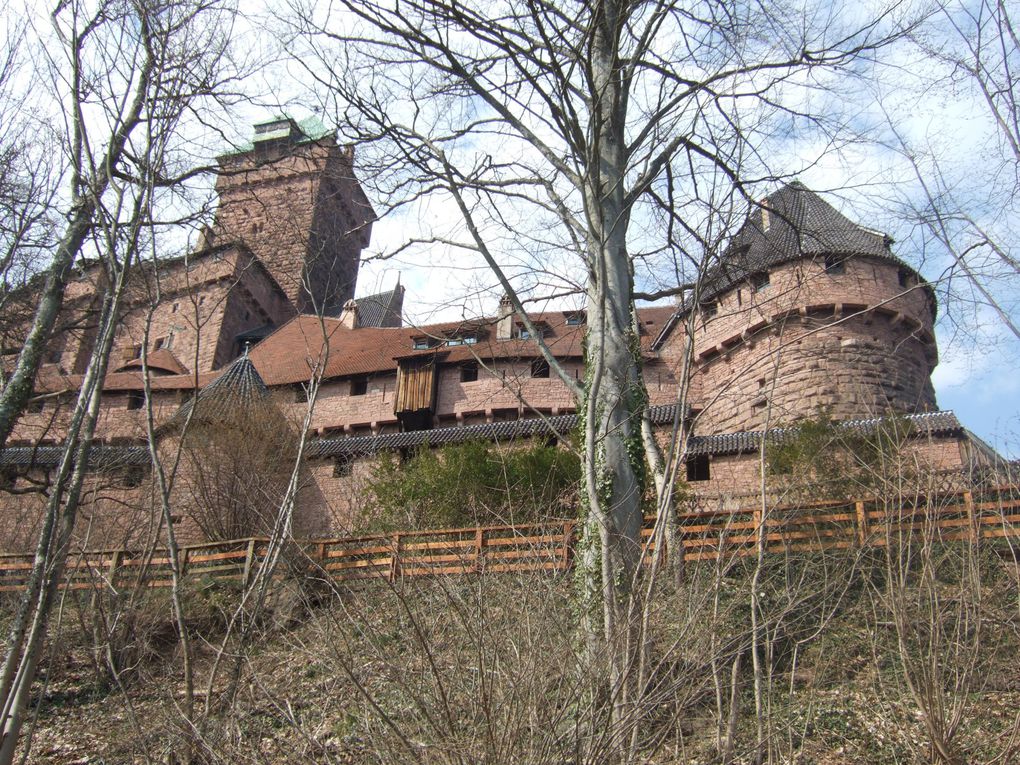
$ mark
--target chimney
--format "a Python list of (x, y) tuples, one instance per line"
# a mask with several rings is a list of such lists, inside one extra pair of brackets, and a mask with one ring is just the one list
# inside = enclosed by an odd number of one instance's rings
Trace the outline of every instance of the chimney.
[(771, 222), (770, 218), (769, 199), (766, 198), (761, 201), (761, 208), (762, 228), (764, 232), (769, 232)]
[(496, 340), (507, 340), (511, 339), (513, 335), (514, 310), (508, 295), (504, 295), (500, 300), (496, 325)]
[(355, 329), (358, 325), (358, 310), (356, 301), (350, 298), (344, 305), (339, 318), (341, 325), (348, 329)]

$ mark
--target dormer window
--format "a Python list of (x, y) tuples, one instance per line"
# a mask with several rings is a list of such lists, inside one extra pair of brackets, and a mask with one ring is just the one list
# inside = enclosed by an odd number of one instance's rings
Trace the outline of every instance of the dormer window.
[(412, 346), (414, 350), (426, 350), (433, 346), (431, 338), (425, 337), (418, 337), (413, 339)]
[(766, 271), (764, 272), (759, 272), (752, 275), (750, 280), (752, 292), (756, 293), (762, 291), (770, 286), (770, 274)]
[[(535, 336), (529, 328), (523, 325), (518, 325), (517, 332), (518, 339), (525, 340), (531, 339)], [(532, 322), (533, 325), (539, 337), (545, 337), (548, 333), (548, 326), (543, 322)]]
[(565, 324), (568, 326), (580, 326), (586, 324), (586, 314), (582, 311), (571, 313), (566, 315)]

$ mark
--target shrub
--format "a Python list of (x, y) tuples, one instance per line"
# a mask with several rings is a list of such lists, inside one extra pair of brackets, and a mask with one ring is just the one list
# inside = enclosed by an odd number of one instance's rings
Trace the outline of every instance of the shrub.
[(527, 522), (572, 514), (580, 475), (579, 459), (573, 452), (552, 446), (532, 445), (521, 448), (505, 448), (485, 442), (469, 442), (436, 449), (422, 449), (403, 464), (391, 454), (383, 455), (370, 483), (369, 492), (379, 511), (379, 526), (384, 528), (433, 527)]

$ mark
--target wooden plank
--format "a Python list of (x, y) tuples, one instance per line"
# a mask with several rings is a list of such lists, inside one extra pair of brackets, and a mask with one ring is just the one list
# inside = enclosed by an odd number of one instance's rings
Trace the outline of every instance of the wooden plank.
[(188, 557), (189, 563), (193, 566), (200, 563), (227, 560), (243, 559), (248, 555), (247, 550), (239, 550), (235, 551), (215, 554), (195, 555), (193, 554)]
[(544, 562), (503, 564), (487, 565), (484, 570), (488, 573), (525, 572), (552, 571), (560, 571), (565, 570), (560, 561), (548, 561)]
[(383, 553), (388, 554), (392, 552), (392, 546), (388, 545), (375, 545), (377, 546), (329, 550), (326, 554), (326, 559), (329, 559), (362, 555), (382, 554)]
[(429, 542), (403, 542), (403, 550), (408, 551), (438, 549), (461, 548), (470, 548), (474, 546), (476, 540), (472, 539)]
[(537, 551), (533, 549), (526, 549), (522, 550), (504, 550), (486, 553), (486, 560), (507, 560), (533, 558), (537, 560), (547, 559), (560, 556), (560, 550), (556, 549), (552, 549), (544, 551)]
[(403, 576), (415, 577), (454, 574), (463, 574), (472, 573), (472, 566), (468, 565), (439, 567), (419, 567), (407, 566), (406, 563), (402, 566)]
[(469, 553), (451, 553), (453, 554), (402, 555), (402, 565), (426, 565), (453, 562), (462, 562), (468, 566), (473, 560), (473, 556)]
[(8, 563), (0, 564), (0, 571), (5, 570), (28, 570), (32, 568), (33, 564), (32, 562), (26, 562), (24, 563)]
[(336, 571), (375, 567), (390, 566), (392, 561), (389, 557), (385, 558), (339, 562), (333, 562), (328, 564), (324, 567), (326, 571)]
[(503, 537), (490, 537), (485, 539), (485, 546), (488, 547), (504, 545), (512, 545), (516, 546), (525, 545), (558, 545), (562, 543), (563, 539), (563, 534), (550, 534), (548, 535), (525, 536)]

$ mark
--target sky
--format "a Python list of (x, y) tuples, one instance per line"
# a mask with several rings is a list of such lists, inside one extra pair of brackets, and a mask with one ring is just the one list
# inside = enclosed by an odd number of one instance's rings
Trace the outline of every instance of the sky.
[[(804, 105), (819, 108), (814, 99), (831, 98), (822, 108), (859, 131), (859, 139), (837, 149), (793, 131), (786, 139), (781, 135), (760, 146), (770, 166), (805, 182), (855, 222), (892, 234), (896, 255), (917, 266), (925, 278), (951, 287), (940, 291), (940, 321), (936, 328), (941, 360), (932, 377), (940, 408), (954, 410), (965, 426), (1007, 456), (1020, 457), (1020, 347), (1020, 342), (987, 306), (967, 305), (951, 261), (910, 218), (921, 207), (923, 183), (931, 183), (937, 195), (974, 211), (977, 224), (994, 235), (1018, 259), (1017, 203), (1001, 200), (1003, 146), (980, 96), (969, 83), (955, 76), (953, 67), (937, 58), (953, 46), (936, 31), (917, 44), (897, 47), (886, 58), (895, 75), (865, 81), (868, 85), (834, 93), (791, 85), (792, 98), (804, 98)], [(447, 202), (429, 196), (382, 219), (374, 228), (372, 245), (359, 275), (358, 294), (363, 295), (390, 288), (399, 280), (406, 287), (405, 312), (414, 324), (493, 314), (500, 294), (488, 269), (475, 256), (437, 244), (418, 247), (391, 258), (379, 258), (400, 248), (411, 237), (426, 235), (456, 236), (462, 230), (456, 210)], [(228, 141), (247, 141), (251, 125), (285, 111), (299, 120), (312, 115), (342, 128), (343, 107), (309, 83), (310, 52), (293, 40), (268, 44), (264, 32), (280, 19), (274, 6), (271, 16), (240, 16), (234, 32), (246, 36), (248, 50), (263, 50), (278, 61), (244, 82), (247, 97), (235, 100), (220, 116), (217, 126), (196, 143), (196, 160), (207, 162), (230, 147)], [(549, 250), (541, 255), (545, 273), (536, 281), (559, 286), (579, 277)], [(989, 281), (1004, 310), (1020, 323), (1018, 279)], [(507, 147), (483, 139), (468, 148), (481, 155), (499, 156)], [(949, 232), (961, 249), (970, 244), (966, 225)], [(569, 299), (532, 305), (535, 309), (577, 306), (577, 299)], [(344, 57), (327, 55), (323, 59), (340, 68)], [(507, 258), (518, 243), (506, 242)], [(889, 130), (889, 115), (895, 115), (895, 131)], [(459, 115), (444, 113), (437, 116), (452, 121)], [(967, 11), (971, 0), (961, 0), (959, 7)], [(765, 185), (759, 191), (764, 195), (776, 187)], [(522, 215), (518, 225), (533, 223)]]
[[(982, 94), (951, 59), (965, 49), (952, 34), (947, 14), (910, 39), (883, 52), (883, 72), (864, 72), (860, 80), (841, 80), (829, 91), (826, 82), (794, 83), (782, 94), (806, 109), (822, 109), (828, 117), (856, 131), (856, 137), (840, 147), (797, 130), (771, 137), (759, 146), (771, 168), (819, 192), (850, 219), (894, 237), (893, 252), (935, 284), (940, 304), (936, 333), (941, 358), (932, 378), (940, 408), (954, 411), (967, 429), (1009, 457), (1020, 457), (1020, 341), (969, 286), (946, 252), (916, 220), (929, 212), (928, 197), (936, 197), (945, 211), (966, 210), (974, 219), (968, 224), (948, 224), (947, 235), (958, 252), (973, 245), (975, 228), (987, 234), (1018, 261), (1020, 207), (1008, 188), (1016, 183), (1020, 157), (1012, 163)], [(391, 259), (365, 262), (358, 282), (361, 295), (391, 287), (398, 278), (408, 290), (404, 305), (412, 321), (423, 323), (494, 313), (499, 294), (491, 274), (476, 256), (433, 244), (405, 252)], [(383, 253), (398, 249), (409, 237), (431, 233), (453, 238), (460, 222), (456, 210), (431, 197), (376, 224), (372, 250)], [(1020, 324), (1020, 279), (996, 266), (972, 260), (1003, 311)], [(967, 31), (978, 3), (962, 0), (953, 6), (953, 25)], [(331, 113), (328, 101), (309, 96), (296, 99), (328, 121)], [(477, 153), (498, 156), (509, 148), (483, 139), (471, 147)], [(556, 273), (571, 266), (553, 262), (544, 276), (552, 292)], [(779, 185), (775, 182), (759, 188), (763, 196)], [(534, 308), (560, 307), (555, 301)]]

